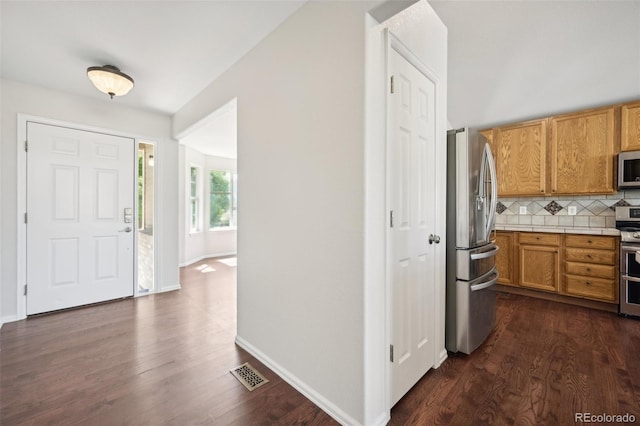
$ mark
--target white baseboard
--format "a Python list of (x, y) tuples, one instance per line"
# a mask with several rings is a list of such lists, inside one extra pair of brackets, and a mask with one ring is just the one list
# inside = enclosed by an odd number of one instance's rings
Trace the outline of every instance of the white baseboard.
[(447, 351), (448, 350), (444, 349), (440, 352), (439, 360), (438, 361), (434, 367), (435, 369), (439, 368), (442, 364), (448, 357)]
[(6, 323), (18, 321), (19, 320), (17, 316), (18, 315), (12, 315), (8, 316), (5, 316), (0, 319), (0, 327), (4, 324)]
[(169, 286), (160, 288), (159, 291), (161, 293), (172, 291), (180, 290), (181, 289), (181, 285), (178, 283), (177, 285)]
[(245, 350), (269, 368), (289, 384), (320, 408), (341, 424), (346, 425), (359, 425), (362, 424), (354, 419), (330, 401), (316, 391), (280, 365), (267, 356), (261, 351), (239, 336), (236, 336), (235, 343)]
[(371, 422), (367, 424), (369, 424), (373, 426), (384, 426), (388, 424), (391, 419), (390, 412), (390, 410), (386, 410), (386, 412), (385, 412), (380, 415), (374, 420)]
[(219, 253), (215, 253), (202, 256), (185, 261), (179, 264), (179, 267), (185, 267), (198, 262), (205, 259), (212, 258), (229, 256), (233, 256), (236, 255), (236, 252), (223, 252)]

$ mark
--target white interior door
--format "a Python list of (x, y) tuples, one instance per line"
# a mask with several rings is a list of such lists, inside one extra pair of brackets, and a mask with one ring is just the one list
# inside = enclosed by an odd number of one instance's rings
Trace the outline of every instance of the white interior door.
[(133, 295), (134, 229), (134, 139), (37, 123), (27, 122), (28, 151), (27, 156), (27, 314), (34, 314), (129, 296)]
[(392, 342), (393, 348), (392, 363), (392, 406), (435, 364), (436, 343), (435, 328), (436, 317), (435, 302), (435, 240), (430, 243), (429, 238), (435, 227), (435, 109), (435, 84), (394, 50), (390, 49), (390, 71), (393, 78), (394, 93), (389, 95), (390, 108), (389, 113), (390, 136), (389, 147), (389, 196), (393, 217), (393, 223), (390, 229), (390, 264), (392, 276)]

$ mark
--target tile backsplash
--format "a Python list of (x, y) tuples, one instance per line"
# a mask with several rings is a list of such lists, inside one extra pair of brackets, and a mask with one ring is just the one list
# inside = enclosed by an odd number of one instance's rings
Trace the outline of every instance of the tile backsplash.
[[(615, 207), (625, 205), (640, 206), (640, 190), (627, 190), (608, 195), (576, 196), (499, 198), (497, 210), (496, 225), (523, 225), (546, 226), (604, 228), (615, 228)], [(573, 212), (575, 208), (575, 215), (570, 215), (569, 211)]]

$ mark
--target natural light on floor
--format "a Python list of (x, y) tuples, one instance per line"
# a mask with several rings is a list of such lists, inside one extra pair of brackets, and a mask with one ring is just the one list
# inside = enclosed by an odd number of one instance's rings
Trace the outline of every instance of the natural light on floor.
[(237, 257), (229, 257), (231, 258), (218, 259), (219, 262), (224, 264), (230, 267), (236, 267), (237, 265)]
[(206, 273), (215, 272), (215, 269), (212, 267), (206, 264), (205, 264), (198, 266), (196, 269), (200, 271), (202, 273)]

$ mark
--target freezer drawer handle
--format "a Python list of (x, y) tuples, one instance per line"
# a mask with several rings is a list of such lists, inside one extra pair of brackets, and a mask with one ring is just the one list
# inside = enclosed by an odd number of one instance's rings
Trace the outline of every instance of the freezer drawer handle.
[(495, 256), (498, 251), (499, 251), (499, 247), (496, 246), (495, 248), (489, 251), (481, 253), (473, 254), (470, 255), (471, 260), (477, 260), (491, 257)]
[(497, 281), (499, 277), (499, 275), (496, 271), (494, 278), (487, 282), (474, 285), (470, 286), (471, 291), (477, 291), (485, 289), (494, 285)]

